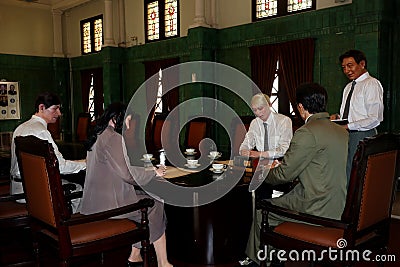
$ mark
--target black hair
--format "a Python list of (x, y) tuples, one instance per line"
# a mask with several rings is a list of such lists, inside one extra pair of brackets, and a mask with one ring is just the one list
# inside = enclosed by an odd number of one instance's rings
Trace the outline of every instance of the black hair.
[(327, 93), (324, 87), (316, 83), (307, 83), (299, 85), (296, 89), (296, 100), (297, 104), (302, 104), (305, 110), (312, 114), (322, 112), (326, 112), (326, 108), (328, 99)]
[(362, 51), (356, 50), (350, 50), (346, 52), (339, 57), (340, 65), (346, 57), (347, 58), (353, 57), (357, 64), (364, 60), (365, 62), (365, 67), (367, 67), (367, 60), (365, 55)]
[(45, 93), (40, 93), (37, 97), (35, 101), (35, 112), (39, 112), (39, 105), (44, 104), (44, 105), (46, 109), (54, 105), (60, 105), (61, 103), (60, 99), (56, 94), (49, 92), (43, 92)]
[(120, 102), (116, 102), (109, 105), (105, 110), (101, 116), (96, 120), (96, 124), (93, 131), (88, 139), (86, 145), (86, 147), (89, 152), (96, 141), (98, 136), (108, 127), (110, 119), (111, 121), (112, 119), (115, 125), (114, 130), (120, 134), (122, 133), (122, 131), (126, 109), (126, 105)]

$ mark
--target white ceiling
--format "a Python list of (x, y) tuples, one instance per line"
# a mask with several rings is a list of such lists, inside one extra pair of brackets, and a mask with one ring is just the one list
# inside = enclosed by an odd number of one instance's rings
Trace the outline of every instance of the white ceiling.
[(91, 1), (89, 0), (0, 0), (0, 4), (11, 5), (19, 6), (29, 8), (54, 9), (63, 10), (63, 11), (82, 4)]

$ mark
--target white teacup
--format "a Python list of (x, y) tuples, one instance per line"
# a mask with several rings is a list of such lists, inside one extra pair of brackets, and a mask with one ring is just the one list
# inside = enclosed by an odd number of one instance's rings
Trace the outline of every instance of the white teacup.
[(210, 156), (213, 158), (217, 158), (215, 157), (219, 156), (219, 152), (217, 151), (210, 151)]
[(187, 153), (191, 154), (195, 152), (195, 149), (193, 148), (187, 148), (186, 151)]
[(146, 160), (150, 160), (153, 156), (153, 154), (143, 154), (143, 158)]
[(216, 163), (212, 164), (212, 166), (213, 170), (217, 172), (221, 172), (224, 168), (224, 164), (219, 163)]
[(196, 166), (198, 164), (198, 160), (196, 159), (187, 159), (187, 164), (190, 166)]

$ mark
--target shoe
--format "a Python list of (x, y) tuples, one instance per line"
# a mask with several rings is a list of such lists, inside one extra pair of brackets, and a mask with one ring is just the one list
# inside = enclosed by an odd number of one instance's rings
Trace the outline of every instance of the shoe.
[(143, 261), (137, 262), (132, 262), (128, 260), (127, 263), (127, 267), (143, 267)]
[(248, 257), (247, 257), (243, 260), (239, 260), (239, 264), (242, 266), (246, 266), (250, 265), (253, 261)]

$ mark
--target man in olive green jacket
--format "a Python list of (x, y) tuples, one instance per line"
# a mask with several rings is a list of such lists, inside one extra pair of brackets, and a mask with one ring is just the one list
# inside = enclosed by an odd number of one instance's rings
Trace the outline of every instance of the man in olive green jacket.
[[(281, 163), (270, 170), (264, 182), (273, 185), (291, 182), (297, 178), (299, 183), (288, 193), (280, 197), (270, 200), (273, 204), (296, 211), (328, 218), (339, 219), (343, 211), (347, 191), (346, 164), (348, 144), (348, 132), (338, 125), (330, 121), (329, 115), (326, 111), (327, 94), (325, 89), (320, 85), (313, 83), (300, 85), (296, 90), (296, 97), (297, 107), (305, 125), (298, 129), (295, 133)], [(260, 262), (256, 257), (259, 248), (259, 236), (261, 220), (260, 212), (257, 212), (257, 228), (250, 235), (246, 253), (255, 262)], [(277, 225), (287, 219), (270, 213), (269, 218), (270, 225)]]

